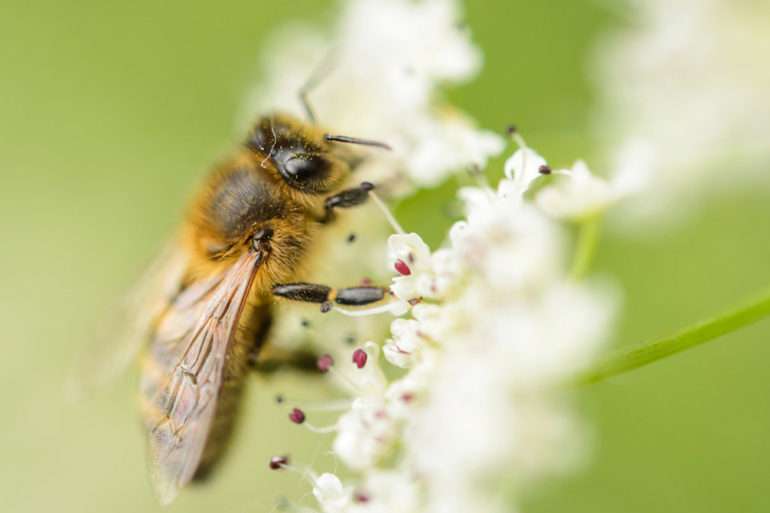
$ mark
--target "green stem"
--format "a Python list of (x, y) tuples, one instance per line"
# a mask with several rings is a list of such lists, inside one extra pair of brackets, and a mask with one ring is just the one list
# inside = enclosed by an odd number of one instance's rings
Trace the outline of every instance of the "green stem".
[(582, 279), (588, 272), (594, 257), (600, 236), (601, 217), (597, 215), (586, 219), (580, 225), (575, 251), (575, 255), (570, 273), (573, 279), (578, 280)]
[(593, 368), (578, 378), (577, 384), (589, 384), (598, 382), (619, 374), (647, 365), (676, 353), (689, 349), (752, 324), (770, 315), (770, 290), (760, 297), (741, 307), (687, 328), (672, 336), (640, 345), (630, 349), (622, 350), (606, 358)]

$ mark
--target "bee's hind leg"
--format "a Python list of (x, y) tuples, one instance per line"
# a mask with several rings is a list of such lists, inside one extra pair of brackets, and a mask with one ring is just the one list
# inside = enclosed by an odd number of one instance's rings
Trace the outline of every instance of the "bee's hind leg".
[(327, 197), (324, 203), (324, 214), (318, 221), (325, 224), (335, 220), (334, 210), (340, 208), (351, 208), (363, 204), (369, 197), (369, 192), (374, 189), (374, 185), (369, 182), (362, 182), (359, 186), (344, 190), (331, 196)]
[(249, 359), (249, 366), (256, 372), (263, 374), (272, 374), (278, 371), (287, 370), (291, 370), (306, 373), (314, 373), (318, 371), (318, 354), (308, 349), (289, 350), (277, 348), (270, 345), (258, 353), (253, 353)]
[(384, 299), (388, 289), (383, 287), (371, 286), (363, 286), (334, 289), (325, 285), (300, 282), (296, 283), (278, 285), (273, 288), (273, 295), (291, 300), (321, 304), (321, 312), (328, 312), (332, 307), (333, 303), (350, 306), (361, 306), (378, 302)]

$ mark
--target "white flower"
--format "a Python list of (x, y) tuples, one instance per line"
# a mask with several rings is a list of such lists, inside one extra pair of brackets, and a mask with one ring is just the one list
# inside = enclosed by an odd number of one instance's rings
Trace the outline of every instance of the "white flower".
[(383, 351), (386, 359), (394, 365), (404, 368), (409, 367), (415, 363), (419, 357), (419, 353), (425, 342), (419, 331), (419, 322), (415, 320), (395, 319), (391, 325), (392, 338), (383, 346)]
[(321, 508), (324, 513), (341, 513), (346, 511), (351, 501), (351, 494), (349, 490), (345, 488), (339, 478), (333, 474), (329, 473), (324, 473), (314, 480), (313, 493)]
[(351, 469), (359, 470), (371, 467), (387, 452), (396, 433), (394, 427), (393, 420), (389, 417), (384, 400), (372, 398), (355, 400), (350, 410), (340, 417), (337, 426), (338, 432), (332, 447), (335, 454)]
[(259, 89), (255, 109), (263, 112), (279, 109), (299, 115), (303, 114), (297, 94), (314, 70), (323, 62), (319, 83), (309, 96), (321, 124), (339, 133), (385, 141), (393, 147), (393, 152), (371, 152), (356, 174), (370, 180), (392, 182), (405, 176), (416, 185), (434, 185), (451, 173), (471, 164), (484, 166), (488, 157), (503, 150), (502, 140), (494, 134), (476, 129), (470, 119), (453, 109), (436, 101), (439, 85), (468, 80), (478, 72), (481, 62), (479, 51), (470, 43), (468, 31), (459, 27), (460, 15), (456, 0), (348, 0), (343, 3), (342, 16), (333, 39), (325, 38), (310, 26), (295, 27), (278, 38), (267, 52), (264, 77), (270, 77)]
[[(534, 180), (542, 175), (543, 170), (548, 169), (546, 161), (536, 152), (526, 147), (524, 147), (515, 152), (505, 163), (504, 173), (508, 180), (501, 180), (498, 189), (499, 195), (503, 197), (510, 197), (515, 201), (520, 201)], [(470, 205), (471, 210), (476, 204), (475, 202)]]
[(440, 250), (432, 254), (420, 236), (414, 233), (391, 235), (388, 240), (388, 258), (391, 268), (400, 274), (393, 279), (390, 289), (397, 298), (403, 301), (411, 301), (426, 298), (440, 298), (446, 295), (461, 271), (460, 265), (455, 255), (451, 252), (444, 250)]
[[(604, 291), (568, 277), (562, 220), (600, 212), (616, 198), (582, 164), (557, 173), (566, 183), (550, 183), (539, 178), (554, 173), (540, 155), (524, 146), (506, 161), (503, 178), (496, 188), (470, 186), (459, 191), (466, 217), (452, 226), (444, 246), (433, 252), (417, 233), (398, 233), (387, 240), (387, 263), (378, 270), (392, 276), (390, 308), (412, 316), (390, 322), (391, 335), (382, 348), (389, 372), (379, 367), (379, 347), (369, 341), (327, 372), (352, 395), (334, 426), (333, 454), (358, 478), (346, 484), (330, 473), (314, 479), (313, 492), (324, 513), (458, 513), (503, 511), (503, 505), (490, 490), (520, 487), (569, 467), (581, 452), (581, 433), (563, 384), (592, 362), (607, 332), (613, 306)], [(369, 152), (357, 176), (396, 184), (403, 191), (414, 185), (436, 184), (454, 170), (473, 163), (481, 165), (503, 146), (498, 137), (476, 130), (466, 116), (436, 101), (439, 84), (467, 79), (479, 68), (480, 56), (457, 25), (457, 4), (452, 0), (346, 0), (335, 39), (332, 66), (310, 97), (323, 124), (350, 135), (382, 140), (394, 146), (392, 154)], [(329, 46), (329, 40), (304, 29), (281, 41), (272, 52), (262, 104), (296, 112), (299, 107), (295, 94)]]
[(406, 472), (390, 471), (376, 471), (368, 474), (359, 494), (360, 499), (357, 511), (361, 513), (415, 513), (421, 510), (419, 506), (419, 494), (415, 479)]
[(630, 172), (634, 174), (633, 181), (644, 186), (634, 201), (627, 202), (627, 219), (636, 221), (674, 219), (694, 206), (703, 194), (757, 186), (770, 190), (766, 169), (770, 163), (770, 138), (757, 136), (770, 131), (770, 66), (760, 64), (761, 57), (770, 54), (770, 3), (764, 1), (736, 2), (728, 0), (632, 0), (623, 15), (631, 15), (633, 22), (604, 38), (598, 48), (597, 70), (593, 75), (601, 95), (601, 109), (595, 123), (602, 139), (608, 141), (608, 158), (621, 161), (616, 165), (617, 173), (627, 180)]
[(550, 173), (554, 177), (554, 182), (536, 193), (534, 200), (538, 207), (552, 217), (566, 219), (581, 220), (595, 216), (601, 213), (615, 203), (622, 197), (623, 193), (616, 185), (592, 174), (583, 161), (577, 161), (571, 169), (557, 170)]

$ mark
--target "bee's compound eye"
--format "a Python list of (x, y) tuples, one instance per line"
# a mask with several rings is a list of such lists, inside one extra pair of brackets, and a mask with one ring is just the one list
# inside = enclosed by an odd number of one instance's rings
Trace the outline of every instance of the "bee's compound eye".
[(316, 178), (322, 178), (329, 166), (329, 162), (321, 156), (301, 153), (293, 154), (285, 163), (284, 168), (287, 175), (292, 179), (298, 181), (303, 181)]

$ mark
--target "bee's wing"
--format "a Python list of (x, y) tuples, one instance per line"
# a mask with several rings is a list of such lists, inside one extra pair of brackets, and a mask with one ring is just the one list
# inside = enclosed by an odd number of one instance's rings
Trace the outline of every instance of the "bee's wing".
[(152, 325), (180, 288), (183, 276), (187, 266), (186, 254), (178, 242), (175, 240), (168, 243), (144, 273), (140, 280), (122, 300), (109, 309), (108, 314), (100, 321), (91, 343), (76, 357), (66, 390), (74, 400), (91, 394), (113, 381), (132, 364), (151, 330)]
[(175, 497), (179, 489), (192, 479), (200, 462), (215, 411), (228, 351), (261, 258), (259, 253), (246, 252), (239, 260), (220, 274), (209, 279), (194, 283), (182, 292), (169, 306), (152, 337), (141, 380), (144, 420), (148, 430), (153, 480), (162, 502), (167, 504)]

